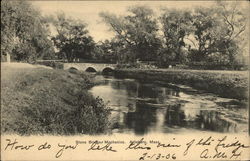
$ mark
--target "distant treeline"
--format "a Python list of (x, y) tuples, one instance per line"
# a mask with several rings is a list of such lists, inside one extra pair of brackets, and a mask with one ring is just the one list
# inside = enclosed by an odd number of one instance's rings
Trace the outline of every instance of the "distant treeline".
[(156, 66), (161, 67), (167, 67), (174, 64), (189, 65), (200, 64), (200, 67), (205, 66), (215, 66), (235, 69), (248, 63), (248, 54), (247, 11), (240, 2), (232, 2), (218, 1), (208, 8), (202, 7), (182, 10), (165, 8), (156, 12), (148, 6), (132, 6), (127, 9), (127, 15), (123, 16), (107, 12), (101, 12), (99, 15), (115, 34), (111, 40), (106, 40), (102, 42), (95, 42), (86, 29), (87, 24), (78, 20), (67, 17), (63, 12), (54, 16), (42, 16), (40, 12), (35, 10), (30, 2), (24, 1), (11, 1), (3, 0), (1, 3), (1, 56), (2, 62), (7, 54), (11, 55), (12, 60), (33, 62), (39, 59), (47, 60), (52, 59), (65, 59), (69, 62), (79, 61), (87, 59), (112, 63), (129, 64), (133, 65), (141, 61), (154, 61)]

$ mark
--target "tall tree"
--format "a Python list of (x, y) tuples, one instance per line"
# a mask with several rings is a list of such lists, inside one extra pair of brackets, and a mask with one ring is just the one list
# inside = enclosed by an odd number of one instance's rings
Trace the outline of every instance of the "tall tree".
[(29, 2), (25, 1), (10, 1), (3, 0), (1, 3), (1, 56), (6, 55), (7, 53), (11, 55), (13, 60), (22, 61), (32, 61), (36, 59), (45, 55), (50, 55), (54, 53), (53, 47), (51, 42), (48, 36), (49, 35), (49, 31), (44, 22), (42, 17), (39, 12), (34, 9)]
[(194, 34), (197, 44), (198, 52), (197, 50), (196, 59), (199, 60), (205, 60), (206, 56), (214, 52), (216, 52), (217, 44), (220, 39), (221, 36), (225, 34), (225, 30), (222, 29), (226, 26), (223, 26), (223, 25), (219, 20), (216, 14), (215, 9), (207, 8), (196, 8), (192, 17), (193, 19), (193, 25), (195, 28)]
[(65, 17), (66, 16), (62, 13), (57, 15), (56, 19), (54, 20), (54, 24), (55, 26), (57, 31), (57, 35), (52, 38), (53, 41), (56, 46), (61, 54), (65, 55), (66, 59), (70, 62), (77, 58), (85, 58), (89, 59), (90, 57), (90, 52), (94, 49), (94, 45), (95, 45), (92, 37), (88, 35), (88, 31), (86, 28), (86, 24), (85, 24), (80, 21)]
[(193, 24), (195, 28), (194, 34), (198, 44), (197, 60), (204, 60), (209, 57), (210, 57), (216, 53), (220, 55), (226, 60), (224, 62), (235, 63), (237, 54), (238, 56), (241, 52), (240, 48), (241, 49), (240, 45), (242, 41), (242, 36), (245, 30), (246, 26), (246, 17), (241, 10), (238, 2), (226, 2), (218, 1), (214, 8), (196, 8), (194, 13), (192, 17), (193, 17)]
[[(165, 51), (172, 55), (172, 58), (174, 55), (174, 61), (178, 62), (182, 62), (182, 54), (183, 54), (181, 49), (186, 45), (184, 40), (189, 38), (188, 37), (193, 31), (194, 30), (192, 22), (192, 16), (190, 11), (182, 11), (173, 9), (171, 10), (165, 10), (163, 14), (160, 18), (163, 28), (164, 38), (165, 42), (164, 42), (166, 47)], [(191, 41), (193, 40), (188, 40)]]
[(157, 52), (161, 43), (161, 42), (157, 35), (158, 29), (157, 21), (152, 10), (150, 8), (143, 6), (136, 6), (128, 8), (129, 15), (124, 17), (119, 17), (115, 15), (108, 13), (100, 13), (100, 15), (103, 19), (105, 23), (107, 23), (116, 34), (117, 39), (123, 42), (127, 49), (130, 53), (130, 57), (135, 59), (146, 60), (153, 60), (156, 58)]
[(222, 50), (224, 50), (224, 53), (227, 54), (231, 63), (234, 64), (236, 60), (236, 57), (240, 55), (242, 58), (242, 53), (245, 46), (247, 41), (243, 41), (246, 39), (246, 34), (245, 36), (246, 31), (247, 19), (247, 14), (249, 14), (249, 12), (245, 10), (242, 6), (243, 4), (240, 2), (233, 1), (231, 2), (221, 1), (217, 1), (217, 5), (216, 10), (218, 14), (218, 16), (225, 26), (224, 30), (226, 31), (225, 35), (221, 38), (221, 42), (224, 42), (221, 46)]

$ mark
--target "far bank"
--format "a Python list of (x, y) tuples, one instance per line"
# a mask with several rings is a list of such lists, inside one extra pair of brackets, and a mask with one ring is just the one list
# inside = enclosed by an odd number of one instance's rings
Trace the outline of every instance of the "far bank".
[(116, 69), (114, 72), (115, 76), (119, 78), (131, 78), (140, 80), (145, 81), (161, 81), (165, 83), (170, 83), (186, 85), (190, 86), (196, 89), (203, 90), (216, 94), (220, 96), (229, 98), (242, 99), (246, 100), (248, 97), (248, 71), (228, 71), (198, 70), (176, 69), (139, 69), (131, 68), (129, 69)]

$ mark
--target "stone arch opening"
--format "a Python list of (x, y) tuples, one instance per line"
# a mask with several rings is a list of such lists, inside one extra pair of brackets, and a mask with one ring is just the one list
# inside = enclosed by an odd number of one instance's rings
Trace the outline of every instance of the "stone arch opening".
[(71, 67), (67, 70), (78, 70), (78, 69), (74, 67)]
[(110, 67), (107, 67), (103, 69), (102, 72), (104, 74), (113, 74), (114, 71), (115, 70)]
[(71, 73), (78, 73), (80, 71), (78, 69), (74, 67), (71, 67), (67, 70)]
[(91, 67), (89, 67), (84, 71), (89, 72), (97, 72), (95, 68)]

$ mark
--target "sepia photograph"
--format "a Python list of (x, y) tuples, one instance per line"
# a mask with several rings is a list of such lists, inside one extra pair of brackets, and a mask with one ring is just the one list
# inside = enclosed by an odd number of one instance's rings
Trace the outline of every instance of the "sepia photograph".
[[(3, 159), (9, 160), (10, 155), (17, 157), (12, 159), (22, 160), (21, 154), (27, 161), (28, 156), (34, 152), (28, 152), (38, 146), (38, 150), (54, 148), (48, 141), (42, 145), (34, 143), (41, 137), (43, 141), (48, 138), (56, 142), (55, 146), (60, 149), (52, 159), (60, 158), (67, 149), (74, 150), (80, 149), (81, 144), (88, 146), (86, 150), (91, 154), (108, 154), (119, 151), (110, 145), (119, 145), (126, 150), (134, 150), (135, 154), (128, 158), (132, 160), (184, 159), (190, 146), (213, 145), (214, 151), (201, 150), (197, 159), (238, 159), (245, 154), (249, 160), (250, 155), (244, 153), (249, 150), (249, 9), (248, 1), (132, 1), (35, 1), (25, 1), (1, 0), (1, 7), (1, 151)], [(153, 153), (153, 147), (184, 148), (183, 156), (171, 153)], [(61, 144), (50, 138), (56, 137), (60, 140), (71, 138), (67, 142), (73, 138), (87, 136), (96, 141), (74, 141), (74, 145)], [(178, 140), (178, 144), (173, 142), (163, 144), (165, 136), (178, 136), (172, 140)], [(243, 140), (228, 141), (229, 135)], [(94, 155), (87, 158), (102, 160), (101, 156)], [(122, 153), (115, 159), (122, 160), (129, 160), (123, 157)], [(100, 138), (116, 139), (120, 139), (101, 142)], [(122, 136), (139, 139), (137, 141), (131, 141)], [(209, 134), (208, 138), (195, 139)], [(44, 153), (45, 160), (52, 160)], [(67, 157), (72, 158), (73, 154), (69, 153)], [(138, 157), (135, 153), (139, 148)], [(220, 147), (222, 152), (217, 152)], [(231, 152), (228, 148), (234, 148)], [(148, 153), (142, 153), (146, 149)], [(87, 159), (81, 156), (81, 160)], [(227, 149), (225, 153), (222, 148)]]

